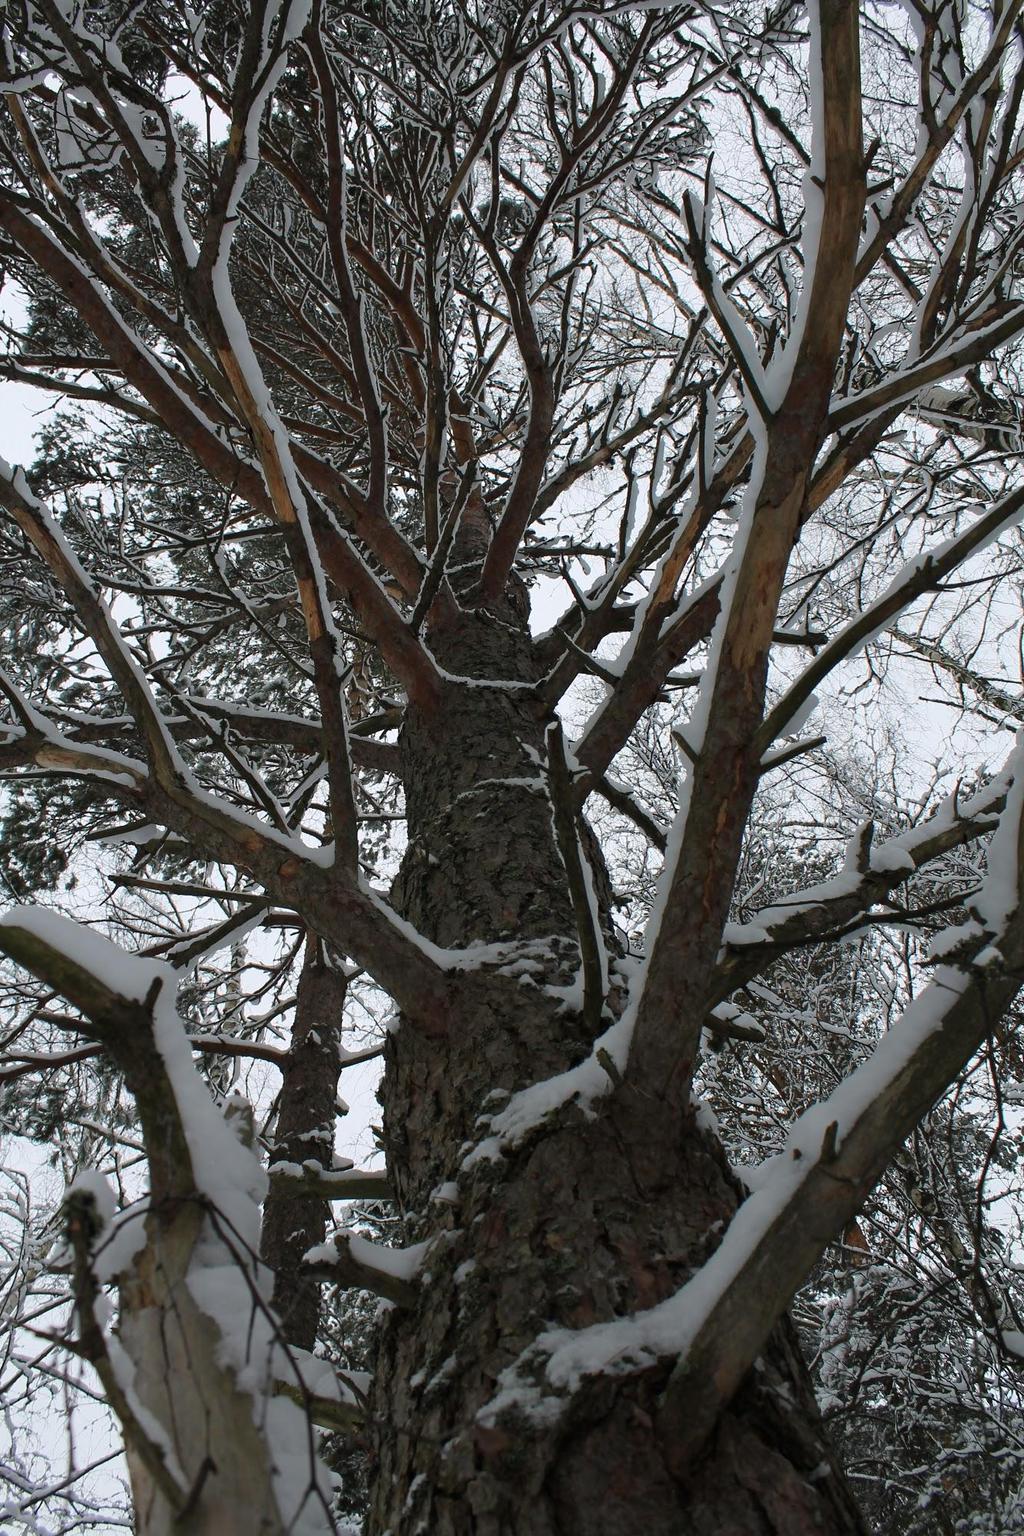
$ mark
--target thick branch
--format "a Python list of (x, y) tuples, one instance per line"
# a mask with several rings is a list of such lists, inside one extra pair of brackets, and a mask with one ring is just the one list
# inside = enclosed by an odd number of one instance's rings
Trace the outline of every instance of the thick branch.
[(813, 67), (821, 71), (824, 85), (816, 96), (815, 175), (808, 184), (808, 269), (794, 333), (779, 366), (785, 389), (755, 461), (732, 566), (723, 583), (722, 610), (689, 746), (695, 758), (677, 832), (677, 853), (669, 868), (667, 888), (640, 998), (628, 1071), (641, 1090), (686, 1102), (702, 1024), (707, 1012), (705, 991), (728, 908), (748, 814), (761, 771), (755, 736), (763, 714), (769, 652), (791, 551), (800, 527), (808, 485), (822, 437), (849, 303), (864, 198), (865, 172), (861, 135), (858, 13), (853, 0), (820, 0), (812, 28)]

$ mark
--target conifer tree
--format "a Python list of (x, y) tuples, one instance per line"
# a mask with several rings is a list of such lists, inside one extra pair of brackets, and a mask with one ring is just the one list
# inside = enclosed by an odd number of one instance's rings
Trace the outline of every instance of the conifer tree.
[[(339, 1517), (319, 1436), (348, 1437), (365, 1468), (369, 1536), (855, 1533), (867, 1527), (816, 1403), (790, 1306), (885, 1175), (896, 1188), (908, 1138), (1008, 1019), (1024, 972), (1021, 750), (995, 729), (968, 787), (933, 783), (855, 824), (830, 784), (828, 704), (857, 675), (868, 730), (896, 689), (892, 635), (976, 658), (1001, 698), (1017, 611), (1024, 488), (1019, 408), (1024, 150), (1021, 0), (715, 6), (700, 0), (220, 0), (199, 8), (161, 1), (14, 0), (3, 17), (0, 255), (25, 319), (9, 328), (5, 375), (63, 400), (35, 466), (0, 465), (6, 661), (2, 758), (18, 833), (0, 947), (12, 965), (4, 1083), (25, 1112), (35, 1095), (82, 1162), (106, 1131), (145, 1160), (146, 1190), (84, 1170), (71, 1183), (60, 1219), (78, 1354), (123, 1431), (139, 1533), (328, 1533)], [(852, 932), (930, 924), (930, 949), (908, 955), (898, 1004), (866, 1030), (862, 987), (832, 997), (865, 1048), (830, 1056), (831, 1082), (800, 1077), (805, 1026), (783, 1002), (751, 1022), (750, 994), (813, 948), (819, 973)], [(727, 1040), (759, 1093), (767, 1034), (792, 1066), (784, 1132), (756, 1166), (734, 1167), (736, 1132), (707, 1113), (709, 1050)], [(336, 1100), (345, 1067), (379, 1053), (382, 1169), (354, 1167), (336, 1154)], [(343, 1359), (323, 1287), (379, 1298), (367, 1360)], [(755, 894), (762, 807), (774, 781), (816, 824), (785, 839)], [(977, 1316), (994, 1350), (1024, 1355), (1010, 1292)], [(394, 1235), (328, 1219), (332, 1202), (389, 1201)], [(67, 897), (83, 851), (116, 900), (97, 914)], [(622, 777), (649, 732), (674, 770), (653, 786)], [(238, 1092), (246, 1061), (275, 1077), (268, 1117)], [(659, 871), (653, 902), (631, 891), (636, 863)], [(105, 1082), (110, 1119), (88, 1112)]]

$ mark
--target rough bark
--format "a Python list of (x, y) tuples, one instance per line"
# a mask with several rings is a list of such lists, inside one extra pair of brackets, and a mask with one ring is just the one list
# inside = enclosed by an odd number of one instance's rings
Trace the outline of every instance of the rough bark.
[[(342, 1019), (347, 983), (343, 972), (326, 961), (320, 943), (311, 935), (308, 939), (297, 991), (291, 1046), (283, 1067), (272, 1162), (302, 1166), (311, 1161), (324, 1170), (332, 1167)], [(297, 1194), (287, 1180), (272, 1180), (263, 1215), (260, 1256), (274, 1274), (273, 1304), (287, 1343), (311, 1352), (315, 1345), (320, 1308), (320, 1282), (302, 1271), (302, 1255), (324, 1240), (330, 1207), (321, 1197)]]
[[(430, 1251), (415, 1308), (390, 1310), (382, 1331), (377, 1368), (375, 1487), (368, 1532), (441, 1536), (616, 1536), (637, 1532), (798, 1536), (862, 1532), (859, 1514), (823, 1436), (803, 1364), (788, 1325), (778, 1328), (764, 1356), (697, 1457), (680, 1462), (659, 1423), (659, 1399), (674, 1362), (584, 1381), (576, 1393), (559, 1397), (537, 1380), (543, 1402), (495, 1401), (508, 1369), (546, 1328), (576, 1328), (649, 1307), (675, 1290), (708, 1255), (742, 1197), (716, 1139), (692, 1114), (622, 1088), (593, 1119), (571, 1104), (552, 1114), (508, 1155), (463, 1166), (467, 1147), (480, 1137), (479, 1116), (513, 1091), (579, 1061), (589, 1043), (583, 1021), (545, 987), (564, 984), (578, 963), (566, 878), (548, 816), (537, 813), (542, 789), (514, 781), (539, 777), (542, 729), (526, 691), (452, 684), (437, 713), (410, 716), (403, 738), (411, 848), (394, 893), (410, 917), (437, 942), (550, 941), (529, 981), (486, 969), (446, 1039), (432, 1042), (401, 1026), (389, 1045), (382, 1094), (390, 1165), (413, 1239), (444, 1231)], [(458, 675), (528, 681), (533, 673), (529, 641), (510, 619), (479, 612), (448, 642), (443, 664)]]

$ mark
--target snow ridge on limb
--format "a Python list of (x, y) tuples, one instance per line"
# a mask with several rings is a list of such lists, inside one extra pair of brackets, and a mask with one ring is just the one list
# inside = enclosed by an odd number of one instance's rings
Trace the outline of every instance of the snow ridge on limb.
[(146, 678), (129, 650), (109, 610), (63, 534), (50, 508), (31, 491), (23, 471), (0, 460), (0, 499), (67, 596), (127, 704), (146, 744), (150, 773), (144, 777), (134, 769), (122, 786), (120, 772), (111, 772), (111, 786), (173, 830), (181, 832), (211, 856), (250, 869), (272, 896), (288, 902), (304, 886), (315, 905), (314, 927), (362, 962), (408, 1005), (409, 1018), (429, 1030), (442, 1027), (447, 1002), (444, 975), (408, 924), (401, 923), (383, 900), (360, 888), (354, 873), (335, 865), (330, 850), (319, 851), (211, 794), (198, 783), (182, 757)]
[(0, 724), (5, 739), (0, 744), (0, 767), (14, 767), (28, 764), (62, 773), (80, 775), (98, 782), (108, 782), (130, 789), (141, 788), (145, 782), (145, 766), (138, 760), (100, 745), (90, 745), (65, 737), (52, 719), (34, 706), (24, 695), (13, 679), (0, 671), (0, 689), (20, 724)]
[(308, 1250), (303, 1259), (304, 1268), (312, 1275), (351, 1287), (367, 1290), (399, 1306), (412, 1307), (417, 1303), (418, 1291), (415, 1280), (430, 1244), (429, 1239), (400, 1250), (375, 1243), (354, 1231), (339, 1229), (327, 1241)]
[(822, 1251), (855, 1215), (895, 1151), (982, 1043), (1020, 990), (1024, 976), (1024, 740), (1006, 765), (1010, 787), (989, 854), (989, 872), (974, 905), (976, 919), (950, 934), (960, 952), (954, 963), (942, 964), (869, 1057), (829, 1097), (804, 1113), (791, 1129), (784, 1151), (748, 1176), (753, 1190), (737, 1211), (712, 1257), (673, 1295), (645, 1311), (575, 1331), (554, 1329), (542, 1334), (502, 1376), (497, 1394), (480, 1415), (487, 1424), (514, 1402), (532, 1419), (557, 1420), (564, 1402), (590, 1377), (643, 1372), (659, 1361), (677, 1361), (658, 1408), (658, 1432), (669, 1466), (683, 1476)]
[(364, 1170), (353, 1167), (337, 1167), (324, 1169), (311, 1160), (300, 1164), (278, 1161), (272, 1163), (268, 1171), (271, 1183), (297, 1198), (314, 1195), (323, 1200), (352, 1201), (382, 1201), (394, 1198), (391, 1180), (386, 1170)]

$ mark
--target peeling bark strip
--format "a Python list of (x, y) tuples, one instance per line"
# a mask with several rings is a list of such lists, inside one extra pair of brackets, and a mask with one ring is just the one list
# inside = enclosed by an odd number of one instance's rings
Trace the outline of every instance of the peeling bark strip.
[[(1024, 443), (998, 366), (1024, 334), (1024, 78), (1016, 67), (1024, 0), (996, 4), (989, 39), (945, 2), (904, 7), (920, 58), (894, 32), (888, 60), (902, 84), (878, 93), (887, 7), (871, 11), (869, 88), (856, 0), (808, 0), (806, 33), (777, 16), (764, 33), (701, 1), (257, 0), (198, 8), (29, 0), (5, 9), (0, 67), (0, 257), (31, 306), (8, 376), (105, 409), (102, 453), (71, 417), (30, 475), (0, 459), (0, 596), (12, 652), (0, 677), (0, 767), (35, 809), (72, 806), (97, 842), (136, 849), (111, 882), (160, 914), (133, 937), (169, 963), (130, 954), (37, 903), (0, 919), (0, 952), (18, 968), (0, 1087), (111, 1062), (134, 1103), (150, 1191), (124, 1211), (95, 1170), (70, 1185), (63, 1212), (78, 1356), (92, 1364), (124, 1434), (140, 1536), (329, 1536), (335, 1526), (315, 1429), (357, 1434), (371, 1477), (364, 1536), (865, 1536), (865, 1525), (821, 1421), (787, 1308), (893, 1157), (1013, 1005), (1024, 970), (1024, 746), (912, 825), (825, 828), (847, 859), (747, 904), (741, 882), (765, 775), (786, 765), (799, 811), (840, 782), (822, 732), (797, 734), (813, 695), (885, 628), (972, 690), (976, 669), (946, 651), (980, 571), (992, 614), (1018, 574)], [(706, 1029), (773, 1083), (787, 1026), (745, 1012), (775, 962), (875, 922), (949, 922), (928, 959), (908, 946), (905, 1008), (857, 1036), (830, 1083), (741, 1187), (714, 1119), (692, 1097)], [(385, 1171), (358, 1169), (334, 1151), (340, 1067), (380, 1055)], [(323, 1300), (351, 1291), (380, 1301), (373, 1380), (334, 1371)], [(281, 1074), (259, 1156), (249, 1106), (215, 1102), (193, 1061), (201, 1052)], [(209, 957), (251, 930), (259, 1016), (231, 1035), (211, 1020), (224, 974)], [(392, 1199), (405, 1230), (396, 1248), (368, 1240), (344, 1205), (363, 1197)], [(715, 186), (711, 133), (723, 117), (749, 126), (749, 162)], [(561, 578), (572, 601), (543, 637), (530, 630), (530, 588)], [(225, 132), (205, 143), (174, 110), (182, 78)], [(646, 928), (648, 849), (622, 856), (621, 817), (665, 857)], [(345, 1011), (386, 1022), (364, 1051), (340, 1051)], [(975, 847), (969, 882), (934, 899), (943, 859)], [(188, 1036), (173, 995), (185, 976), (203, 1029)], [(587, 815), (596, 792), (616, 811), (611, 832)], [(1009, 689), (986, 679), (979, 695), (1011, 713)]]
[[(68, 998), (123, 1072), (135, 1099), (149, 1156), (150, 1189), (144, 1212), (136, 1212), (126, 1249), (95, 1220), (83, 1231), (81, 1198), (68, 1205), (81, 1344), (115, 1389), (110, 1400), (122, 1419), (138, 1525), (149, 1536), (178, 1536), (183, 1528), (202, 1536), (281, 1536), (290, 1528), (297, 1502), (294, 1487), (281, 1486), (280, 1469), (304, 1440), (301, 1411), (289, 1404), (276, 1447), (268, 1444), (260, 1418), (265, 1375), (272, 1363), (250, 1250), (264, 1178), (252, 1153), (239, 1144), (193, 1071), (184, 1031), (175, 1011), (173, 976), (166, 967), (131, 957), (79, 926), (39, 909), (15, 909), (0, 925), (0, 949)], [(101, 1281), (117, 1278), (120, 1303), (117, 1338), (106, 1337), (94, 1311)], [(248, 1370), (249, 1390), (240, 1384)]]

